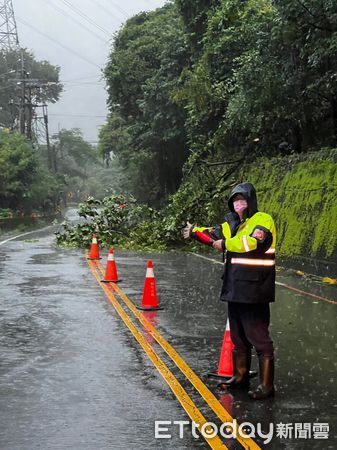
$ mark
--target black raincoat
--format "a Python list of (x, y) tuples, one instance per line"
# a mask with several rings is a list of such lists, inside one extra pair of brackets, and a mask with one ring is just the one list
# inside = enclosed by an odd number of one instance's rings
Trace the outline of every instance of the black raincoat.
[[(234, 188), (229, 198), (228, 203), (231, 213), (227, 216), (233, 218), (230, 224), (231, 236), (224, 239), (226, 254), (221, 300), (230, 302), (259, 304), (273, 302), (275, 298), (275, 258), (276, 232), (274, 222), (270, 215), (258, 211), (255, 187), (250, 183), (241, 183)], [(248, 208), (241, 224), (234, 210), (233, 199), (236, 194), (242, 194), (248, 203)], [(257, 239), (252, 236), (255, 230), (262, 234), (262, 238)]]

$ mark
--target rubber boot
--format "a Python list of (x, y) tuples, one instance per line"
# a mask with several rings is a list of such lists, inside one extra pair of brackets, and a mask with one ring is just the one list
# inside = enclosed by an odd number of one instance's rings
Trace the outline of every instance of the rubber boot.
[(249, 386), (249, 371), (251, 363), (251, 353), (239, 353), (234, 350), (232, 353), (233, 363), (234, 369), (234, 373), (233, 377), (218, 384), (218, 388), (221, 390), (225, 390), (230, 387), (231, 388), (245, 388)]
[(259, 357), (259, 364), (260, 384), (255, 391), (249, 391), (248, 394), (252, 399), (257, 400), (261, 400), (273, 396), (275, 392), (274, 385), (274, 357)]

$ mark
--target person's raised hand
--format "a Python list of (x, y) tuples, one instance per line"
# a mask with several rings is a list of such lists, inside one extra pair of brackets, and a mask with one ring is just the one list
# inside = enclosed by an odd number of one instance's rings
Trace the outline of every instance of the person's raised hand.
[(190, 236), (193, 226), (189, 221), (187, 221), (187, 225), (186, 226), (183, 230), (183, 236), (185, 240), (186, 238), (186, 240), (190, 238)]
[(263, 241), (265, 237), (265, 232), (263, 230), (256, 228), (253, 233), (252, 236), (253, 237), (260, 241)]
[(221, 239), (214, 241), (212, 245), (213, 247), (214, 248), (219, 251), (223, 251), (223, 240)]

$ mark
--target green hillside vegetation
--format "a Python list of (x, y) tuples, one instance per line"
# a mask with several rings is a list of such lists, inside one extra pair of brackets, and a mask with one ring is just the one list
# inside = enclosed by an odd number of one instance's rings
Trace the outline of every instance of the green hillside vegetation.
[[(336, 247), (335, 205), (333, 201), (336, 185), (337, 111), (337, 4), (331, 0), (321, 3), (311, 0), (300, 2), (289, 0), (211, 0), (175, 0), (153, 12), (140, 14), (128, 20), (116, 36), (105, 69), (109, 98), (110, 117), (101, 135), (101, 152), (120, 173), (120, 193), (127, 195), (133, 194), (136, 199), (160, 210), (156, 212), (157, 220), (140, 222), (132, 230), (132, 241), (142, 245), (156, 245), (159, 241), (169, 246), (181, 244), (180, 231), (187, 219), (197, 223), (209, 224), (221, 222), (226, 206), (226, 198), (234, 183), (248, 179), (257, 185), (261, 208), (271, 213), (277, 222), (279, 235), (279, 255), (307, 254), (331, 257)], [(169, 186), (165, 178), (173, 172), (179, 177)]]
[(326, 149), (319, 152), (302, 155), (290, 156), (282, 159), (262, 160), (256, 166), (247, 168), (245, 175), (257, 186), (259, 194), (259, 209), (268, 211), (274, 218), (278, 226), (278, 254), (282, 256), (304, 255), (319, 256), (326, 258), (331, 257), (337, 251), (337, 204), (336, 200), (337, 194), (337, 150)]

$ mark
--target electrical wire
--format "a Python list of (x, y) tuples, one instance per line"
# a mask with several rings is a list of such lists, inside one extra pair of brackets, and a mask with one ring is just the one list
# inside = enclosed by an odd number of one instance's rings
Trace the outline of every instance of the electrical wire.
[[(99, 2), (96, 0), (90, 0), (94, 3), (101, 9), (104, 11), (114, 19), (120, 23), (120, 19), (118, 18), (109, 10)], [(122, 15), (128, 17), (128, 14), (123, 12), (122, 11)]]
[(77, 117), (94, 118), (106, 118), (106, 115), (94, 115), (76, 114), (65, 114), (49, 113), (49, 116), (67, 117)]
[(104, 85), (104, 82), (102, 81), (96, 81), (78, 82), (73, 82), (69, 81), (71, 82), (62, 82), (63, 85), (70, 85), (74, 86), (83, 85)]
[(50, 40), (69, 52), (72, 53), (84, 61), (98, 68), (102, 68), (99, 65), (91, 61), (74, 50), (68, 47), (61, 43), (57, 40), (46, 34), (37, 29), (30, 24), (24, 20), (18, 17), (17, 16), (17, 21), (28, 27), (32, 29), (37, 33), (41, 35)]
[(76, 78), (68, 80), (60, 80), (61, 83), (64, 83), (76, 81), (80, 80), (93, 78), (97, 78), (97, 75), (91, 75), (93, 76), (88, 76)]
[(64, 84), (65, 90), (66, 92), (67, 90), (67, 88), (79, 87), (88, 86), (88, 87), (90, 86), (94, 86), (103, 88), (106, 87), (102, 84), (87, 84), (89, 85), (83, 84), (66, 84), (65, 86)]
[(69, 1), (65, 0), (60, 0), (74, 12), (79, 15), (94, 26), (102, 32), (110, 36), (110, 32), (102, 27), (93, 20), (79, 9), (71, 4)]
[(107, 43), (106, 39), (103, 38), (95, 32), (91, 30), (85, 25), (81, 22), (76, 19), (71, 15), (66, 12), (66, 11), (54, 4), (49, 1), (51, 0), (45, 0), (49, 5), (50, 6), (54, 8), (54, 9), (70, 19), (84, 29), (94, 36), (98, 39), (105, 43)]
[(108, 3), (112, 3), (113, 6), (123, 14), (127, 17), (131, 16), (130, 15), (129, 13), (122, 8), (117, 4), (113, 2), (110, 2)]
[(6, 90), (13, 89), (13, 86), (11, 85), (6, 86), (0, 87), (0, 91), (5, 91)]
[[(66, 85), (64, 88), (64, 92), (69, 92), (70, 89), (74, 88), (78, 88), (82, 87), (83, 89), (83, 85), (79, 85), (73, 84), (75, 85)], [(105, 89), (103, 88), (106, 88), (102, 85), (90, 85), (92, 86), (96, 89), (97, 87)]]

